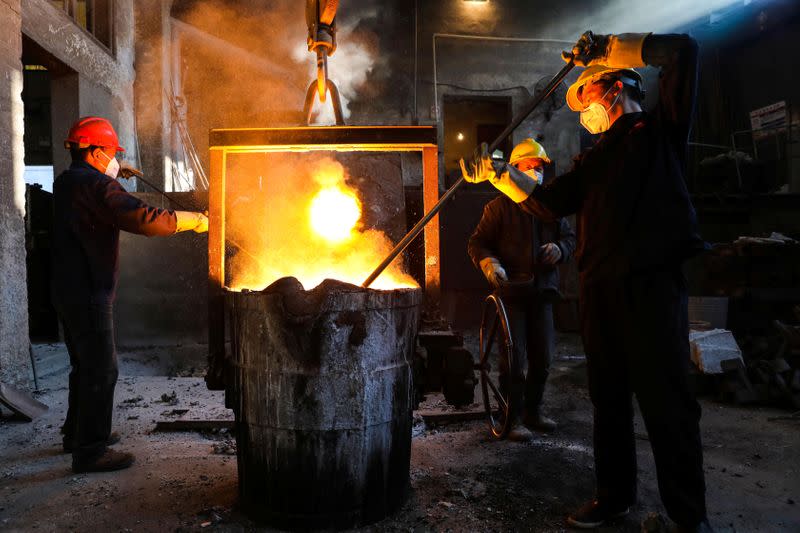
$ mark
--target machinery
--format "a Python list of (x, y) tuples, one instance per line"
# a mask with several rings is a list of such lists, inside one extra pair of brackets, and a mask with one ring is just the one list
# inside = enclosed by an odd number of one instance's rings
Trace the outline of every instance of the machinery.
[(338, 89), (334, 82), (328, 78), (328, 57), (334, 54), (336, 47), (336, 13), (338, 6), (338, 0), (306, 0), (306, 21), (308, 28), (308, 51), (316, 53), (317, 74), (316, 79), (311, 82), (306, 94), (304, 109), (307, 124), (310, 122), (315, 93), (319, 95), (319, 103), (325, 103), (329, 91), (337, 125), (344, 125), (343, 117)]

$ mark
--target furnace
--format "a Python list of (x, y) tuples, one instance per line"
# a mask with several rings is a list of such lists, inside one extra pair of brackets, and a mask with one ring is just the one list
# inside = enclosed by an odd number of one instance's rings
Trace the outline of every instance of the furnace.
[[(236, 414), (240, 497), (244, 508), (253, 516), (283, 527), (351, 527), (381, 519), (402, 504), (408, 491), (413, 391), (411, 367), (424, 291), (429, 299), (439, 297), (439, 254), (438, 221), (432, 221), (425, 230), (424, 288), (407, 273), (400, 256), (367, 289), (361, 286), (407, 231), (400, 152), (421, 151), (425, 211), (438, 201), (436, 129), (432, 127), (318, 127), (212, 130), (209, 217), (210, 362), (207, 380), (209, 387), (226, 389), (226, 403)], [(226, 353), (226, 322), (230, 349)]]
[[(280, 233), (295, 233), (298, 228), (286, 219), (259, 220), (257, 216), (241, 215), (256, 212), (282, 210), (295, 214), (307, 208), (295, 198), (309, 191), (300, 186), (297, 190), (281, 191), (287, 178), (296, 178), (299, 172), (308, 180), (316, 179), (310, 166), (320, 167), (340, 156), (374, 155), (413, 151), (422, 153), (423, 205), (426, 213), (439, 199), (437, 139), (436, 127), (426, 126), (338, 126), (331, 127), (256, 128), (252, 129), (215, 129), (210, 134), (209, 244), (209, 368), (207, 379), (209, 388), (219, 390), (225, 388), (225, 288), (263, 289), (280, 276), (255, 281), (249, 272), (244, 278), (236, 277), (230, 268), (245, 264), (263, 271), (273, 266), (265, 264), (264, 256), (282, 261), (286, 251), (283, 246), (270, 246), (269, 239), (251, 243), (250, 236)], [(440, 284), (438, 216), (426, 226), (424, 236), (425, 261), (424, 290), (428, 300), (438, 300)], [(296, 236), (290, 244), (314, 251), (314, 242), (304, 243), (301, 236)], [(379, 257), (367, 269), (367, 275), (384, 257)], [(297, 277), (304, 282), (298, 272), (285, 271), (285, 275)], [(274, 194), (282, 192), (281, 202), (274, 201)], [(340, 250), (353, 250), (352, 244), (340, 246)], [(382, 176), (368, 176), (378, 183)], [(323, 176), (319, 184), (319, 191), (327, 178)], [(363, 279), (343, 281), (359, 284)], [(245, 232), (241, 227), (242, 223), (249, 224)], [(332, 258), (338, 263), (342, 256)], [(403, 226), (400, 237), (406, 232)]]

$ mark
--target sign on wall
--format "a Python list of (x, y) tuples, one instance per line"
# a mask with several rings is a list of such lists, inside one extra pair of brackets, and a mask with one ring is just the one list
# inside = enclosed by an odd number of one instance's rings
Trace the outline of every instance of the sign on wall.
[(750, 112), (751, 127), (753, 131), (753, 136), (754, 140), (758, 140), (781, 131), (785, 130), (787, 122), (787, 110), (785, 101), (781, 101), (776, 103)]

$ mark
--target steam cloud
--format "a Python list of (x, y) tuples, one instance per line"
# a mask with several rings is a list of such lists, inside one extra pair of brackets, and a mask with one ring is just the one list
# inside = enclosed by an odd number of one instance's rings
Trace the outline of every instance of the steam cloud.
[[(178, 85), (182, 86), (186, 96), (189, 120), (192, 132), (207, 132), (210, 128), (233, 127), (297, 126), (304, 122), (302, 114), (305, 92), (312, 80), (316, 79), (316, 56), (306, 48), (305, 2), (294, 0), (220, 2), (209, 0), (193, 4), (189, 11), (177, 13), (172, 29), (181, 36), (181, 65)], [(366, 80), (377, 56), (374, 35), (363, 29), (359, 23), (363, 19), (374, 15), (374, 8), (361, 9), (341, 9), (337, 17), (337, 50), (329, 59), (329, 75), (339, 88), (345, 120), (350, 116), (349, 103)], [(315, 121), (323, 124), (334, 123), (332, 107), (328, 98), (325, 104), (315, 101)], [(195, 141), (201, 154), (205, 151), (205, 139)]]

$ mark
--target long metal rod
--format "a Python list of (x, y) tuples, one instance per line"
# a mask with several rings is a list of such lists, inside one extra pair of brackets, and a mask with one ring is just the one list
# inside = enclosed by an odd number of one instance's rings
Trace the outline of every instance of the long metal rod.
[[(436, 216), (446, 202), (453, 196), (456, 191), (464, 182), (464, 178), (460, 177), (444, 194), (428, 213), (424, 215), (362, 284), (364, 288), (369, 287), (375, 280), (389, 265), (421, 232), (431, 219)], [(490, 154), (525, 120), (530, 113), (555, 90), (574, 66), (572, 59), (555, 75), (544, 89), (532, 98), (526, 106), (515, 116), (511, 122), (491, 144), (488, 150)]]
[[(166, 199), (182, 210), (189, 211), (197, 211), (197, 206), (193, 209), (186, 206), (171, 197), (164, 191), (145, 179), (141, 176), (137, 176), (137, 178), (160, 194)], [(225, 242), (235, 247), (255, 261), (260, 264), (261, 268), (269, 268), (264, 261), (254, 254), (250, 252), (240, 244), (230, 238), (226, 238)]]

